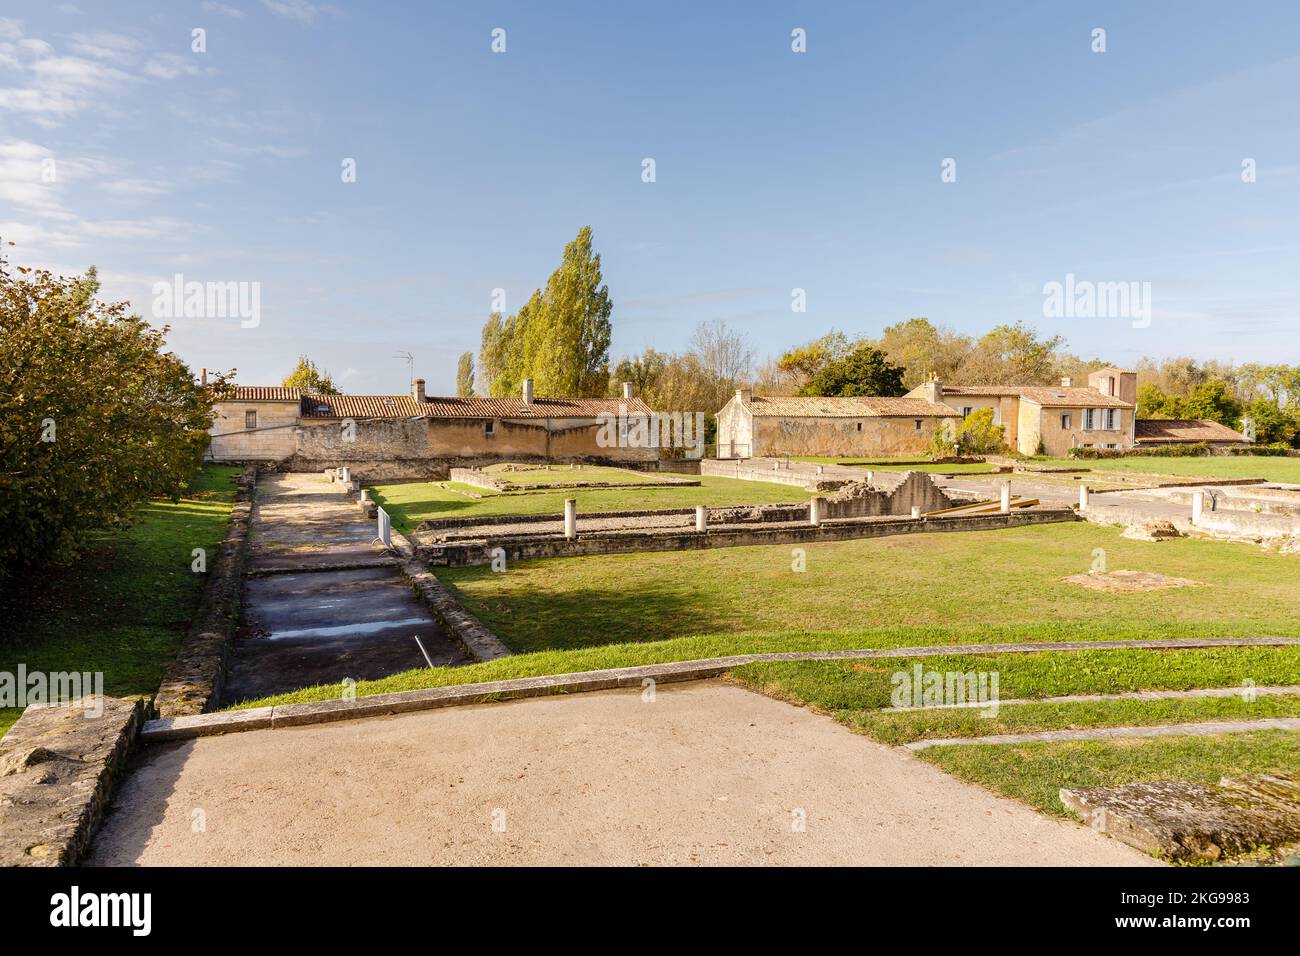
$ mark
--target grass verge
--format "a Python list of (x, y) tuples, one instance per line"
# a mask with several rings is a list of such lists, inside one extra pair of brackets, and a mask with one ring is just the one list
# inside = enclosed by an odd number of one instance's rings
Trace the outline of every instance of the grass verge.
[[(207, 578), (191, 570), (193, 548), (205, 548), (209, 561), (214, 560), (227, 526), (234, 498), (237, 467), (206, 465), (185, 495), (175, 502), (159, 501), (142, 506), (134, 523), (123, 531), (99, 538), (72, 563), (55, 568), (21, 594), (10, 595), (6, 602), (7, 638), (0, 646), (0, 671), (15, 672), (21, 662), (29, 672), (102, 672), (105, 693), (114, 696), (153, 695), (186, 632)], [(21, 715), (21, 708), (0, 709), (0, 735)]]

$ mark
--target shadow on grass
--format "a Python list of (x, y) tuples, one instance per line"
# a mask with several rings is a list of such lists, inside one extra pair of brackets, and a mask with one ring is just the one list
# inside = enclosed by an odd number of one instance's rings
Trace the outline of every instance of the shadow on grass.
[(612, 579), (607, 587), (568, 586), (561, 590), (514, 591), (497, 596), (487, 589), (495, 574), (488, 566), (438, 570), (438, 576), (456, 592), (461, 601), (516, 652), (583, 648), (618, 643), (640, 643), (744, 629), (746, 621), (708, 601), (708, 590), (694, 583), (640, 582), (634, 578)]

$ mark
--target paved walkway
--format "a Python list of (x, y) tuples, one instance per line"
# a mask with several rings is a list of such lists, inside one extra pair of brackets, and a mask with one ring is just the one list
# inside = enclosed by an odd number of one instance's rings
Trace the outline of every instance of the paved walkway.
[(272, 474), (260, 477), (252, 526), (248, 577), (243, 588), (244, 624), (236, 638), (224, 699), (226, 704), (317, 684), (376, 678), (427, 665), (414, 639), (418, 635), (436, 666), (468, 662), (459, 644), (445, 634), (428, 609), (404, 581), (393, 563), (367, 568), (383, 558), (372, 522), (329, 481), (315, 473)]
[(94, 865), (616, 864), (1154, 865), (1153, 859), (1077, 824), (1056, 820), (949, 776), (925, 762), (852, 733), (832, 720), (736, 687), (711, 682), (659, 690), (649, 703), (638, 689), (475, 706), (400, 716), (150, 745), (117, 796), (88, 859)]

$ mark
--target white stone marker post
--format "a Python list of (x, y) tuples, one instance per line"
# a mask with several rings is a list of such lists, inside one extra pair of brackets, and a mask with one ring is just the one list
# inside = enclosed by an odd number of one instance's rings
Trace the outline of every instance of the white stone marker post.
[(1192, 494), (1192, 501), (1191, 522), (1194, 526), (1200, 523), (1204, 507), (1204, 491), (1198, 490)]
[(576, 538), (576, 499), (565, 499), (564, 506), (564, 534), (565, 538), (571, 540)]
[(1006, 481), (1001, 484), (1000, 495), (1000, 512), (1004, 514), (1010, 514), (1011, 485), (1009, 481)]
[(921, 518), (920, 510), (919, 506), (913, 506), (911, 509), (911, 516), (913, 520)]
[(695, 513), (695, 527), (696, 531), (701, 533), (705, 532), (707, 521), (707, 512), (705, 506), (696, 506)]
[(359, 493), (359, 500), (362, 504), (368, 502), (368, 489), (362, 488)]
[(822, 498), (814, 496), (809, 503), (809, 520), (811, 525), (816, 526), (820, 525), (822, 518)]
[(873, 482), (873, 478), (874, 474), (873, 470), (866, 470), (866, 481), (869, 485)]
[(1084, 484), (1079, 487), (1079, 503), (1078, 507), (1080, 511), (1086, 510), (1088, 506), (1089, 491), (1087, 486)]

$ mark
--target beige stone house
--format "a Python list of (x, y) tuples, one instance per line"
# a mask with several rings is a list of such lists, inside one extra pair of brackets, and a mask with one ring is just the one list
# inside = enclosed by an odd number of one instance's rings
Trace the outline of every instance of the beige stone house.
[(658, 448), (610, 446), (600, 438), (603, 423), (618, 416), (651, 415), (651, 409), (625, 386), (623, 399), (580, 399), (536, 397), (528, 380), (519, 397), (469, 398), (426, 396), (423, 379), (415, 379), (410, 395), (319, 395), (285, 387), (228, 386), (217, 400), (208, 458), (218, 461), (289, 462), (304, 469), (354, 462), (463, 462), (514, 459), (596, 460), (634, 463), (658, 459)]
[(981, 408), (992, 408), (994, 423), (1003, 426), (1009, 448), (1022, 454), (1032, 455), (1041, 451), (1054, 456), (1064, 456), (1074, 447), (1132, 448), (1135, 444), (1136, 372), (1108, 367), (1089, 373), (1087, 387), (1076, 386), (1066, 377), (1059, 386), (954, 386), (932, 380), (908, 392), (909, 397), (944, 403), (956, 410), (962, 418)]
[(820, 456), (835, 457), (912, 455), (928, 451), (935, 431), (946, 421), (955, 421), (958, 413), (947, 405), (916, 397), (761, 397), (741, 388), (716, 415), (719, 458), (742, 458), (776, 456)]

